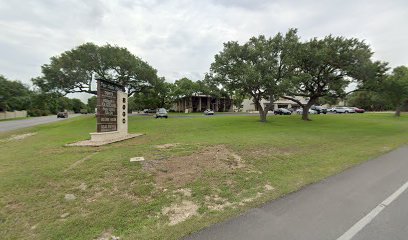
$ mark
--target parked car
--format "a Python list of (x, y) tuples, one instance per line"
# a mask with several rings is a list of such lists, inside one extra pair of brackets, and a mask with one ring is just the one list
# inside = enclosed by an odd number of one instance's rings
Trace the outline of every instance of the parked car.
[(287, 109), (283, 108), (279, 108), (277, 109), (276, 109), (272, 112), (276, 115), (291, 115), (292, 112)]
[(203, 112), (205, 116), (206, 115), (214, 115), (214, 111), (210, 110), (212, 109), (208, 109)]
[[(304, 109), (300, 108), (296, 110), (296, 113), (299, 114), (303, 114), (303, 110)], [(310, 109), (309, 109), (308, 113), (311, 114), (317, 114), (317, 111)]]
[(356, 113), (354, 108), (346, 107), (349, 114), (350, 113)]
[(332, 108), (328, 108), (327, 111), (329, 113), (335, 113), (335, 107), (330, 107)]
[(334, 110), (335, 113), (346, 113), (346, 108), (344, 107), (335, 107)]
[(143, 113), (155, 113), (159, 110), (157, 109), (158, 110), (155, 109), (145, 109), (144, 108)]
[(360, 108), (354, 107), (349, 107), (353, 109), (355, 109), (353, 110), (357, 113), (364, 113), (365, 111), (365, 110)]
[(68, 118), (68, 112), (58, 112), (57, 114), (57, 118)]
[(313, 106), (310, 108), (318, 113), (316, 114), (322, 114), (320, 113), (324, 114), (327, 114), (327, 108), (320, 106)]
[(168, 118), (168, 114), (166, 109), (162, 108), (160, 108), (156, 111), (155, 118)]
[(355, 113), (355, 110), (351, 108), (347, 107), (335, 107), (335, 113)]

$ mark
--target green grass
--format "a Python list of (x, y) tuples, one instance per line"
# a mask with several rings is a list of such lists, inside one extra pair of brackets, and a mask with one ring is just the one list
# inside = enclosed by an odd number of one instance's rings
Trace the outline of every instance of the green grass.
[[(129, 132), (142, 133), (147, 135), (130, 140), (101, 147), (64, 147), (64, 144), (89, 138), (89, 132), (95, 131), (95, 117), (83, 116), (56, 123), (0, 134), (0, 235), (4, 239), (94, 239), (106, 231), (125, 239), (176, 239), (216, 222), (224, 220), (248, 209), (296, 190), (403, 145), (408, 143), (408, 116), (404, 115), (398, 119), (389, 114), (356, 114), (351, 115), (337, 115), (311, 116), (314, 121), (306, 122), (299, 120), (299, 116), (272, 116), (266, 124), (258, 122), (258, 116), (230, 116), (226, 117), (154, 119), (150, 117), (133, 117), (129, 119)], [(154, 175), (143, 169), (140, 163), (129, 163), (129, 157), (143, 156), (148, 160), (190, 159), (186, 157), (217, 145), (223, 145), (243, 158), (245, 167), (226, 171), (210, 167), (194, 178), (177, 186), (171, 180), (163, 186), (156, 185)], [(169, 217), (162, 213), (163, 208), (187, 199), (198, 206), (198, 214), (174, 226), (169, 225)], [(220, 197), (219, 204), (227, 201), (232, 204), (221, 211), (209, 209), (208, 197), (216, 194)], [(22, 140), (7, 141), (10, 136), (30, 132), (38, 133)], [(165, 150), (158, 150), (153, 146), (167, 143), (180, 143), (176, 147)], [(173, 192), (179, 188), (191, 189), (191, 197)], [(64, 194), (75, 194), (76, 200), (65, 201)], [(265, 191), (265, 184), (273, 186), (274, 190)], [(79, 189), (82, 183), (86, 184), (86, 190)], [(191, 168), (186, 160), (186, 169)], [(65, 217), (60, 216), (65, 213), (70, 213)]]
[(31, 118), (29, 117), (19, 117), (17, 118), (12, 118), (4, 119), (0, 119), (0, 122), (8, 121), (21, 120)]

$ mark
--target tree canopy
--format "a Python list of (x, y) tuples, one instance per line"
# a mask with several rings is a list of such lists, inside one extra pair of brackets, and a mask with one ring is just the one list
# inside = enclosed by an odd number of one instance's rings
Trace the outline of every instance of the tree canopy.
[(5, 78), (4, 76), (0, 75), (0, 111), (18, 110), (22, 110), (27, 109), (30, 105), (30, 95), (31, 93), (28, 87), (18, 81), (11, 81)]
[(81, 92), (96, 94), (95, 87), (95, 80), (100, 78), (106, 80), (113, 81), (126, 87), (129, 96), (139, 91), (151, 81), (157, 78), (157, 71), (146, 62), (129, 52), (126, 48), (115, 46), (108, 44), (102, 46), (98, 46), (92, 43), (85, 43), (71, 50), (64, 52), (60, 55), (51, 57), (50, 63), (42, 65), (42, 76), (32, 79), (33, 83), (45, 92), (57, 92), (63, 94)]
[(175, 88), (174, 84), (166, 82), (164, 78), (156, 78), (155, 81), (151, 81), (150, 86), (145, 88), (141, 91), (133, 95), (133, 96), (129, 101), (130, 105), (129, 109), (134, 110), (148, 109), (165, 108), (170, 108), (173, 98), (173, 93)]
[(381, 88), (385, 98), (389, 99), (393, 106), (396, 110), (395, 115), (399, 118), (401, 109), (408, 99), (408, 68), (405, 66), (400, 66), (395, 68), (394, 67), (392, 74), (382, 83)]
[(262, 35), (256, 37), (252, 37), (249, 41), (242, 45), (235, 41), (224, 43), (224, 50), (215, 55), (215, 61), (211, 65), (209, 76), (229, 91), (236, 91), (237, 95), (245, 94), (250, 96), (259, 111), (261, 121), (265, 123), (267, 113), (271, 105), (262, 106), (261, 99), (267, 99), (271, 102), (275, 101), (283, 92), (285, 88), (285, 80), (291, 75), (293, 67), (293, 55), (298, 46), (298, 38), (296, 29), (291, 29), (284, 35), (279, 33), (272, 38), (267, 38)]
[[(379, 62), (375, 62), (371, 61), (372, 53), (369, 46), (365, 43), (354, 38), (348, 39), (341, 37), (334, 37), (330, 35), (322, 39), (314, 38), (302, 44), (296, 55), (296, 67), (291, 78), (288, 82), (289, 87), (283, 97), (296, 102), (303, 107), (303, 120), (309, 120), (308, 115), (308, 111), (312, 105), (316, 103), (319, 98), (326, 96), (338, 97), (346, 94), (345, 89), (351, 82), (355, 82), (358, 87), (369, 86), (371, 82), (379, 79), (386, 72), (386, 64)], [(293, 96), (304, 97), (307, 101), (306, 105)]]

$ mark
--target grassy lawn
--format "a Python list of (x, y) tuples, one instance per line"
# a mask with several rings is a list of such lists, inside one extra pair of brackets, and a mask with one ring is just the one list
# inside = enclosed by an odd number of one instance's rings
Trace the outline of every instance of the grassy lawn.
[[(299, 116), (271, 116), (266, 124), (258, 122), (259, 116), (234, 116), (207, 118), (184, 118), (154, 119), (150, 117), (133, 117), (129, 119), (129, 132), (147, 134), (138, 138), (102, 147), (64, 147), (64, 144), (89, 138), (89, 132), (95, 131), (95, 117), (83, 116), (56, 123), (0, 134), (0, 236), (4, 239), (94, 239), (98, 237), (112, 235), (127, 239), (177, 239), (211, 224), (241, 213), (245, 210), (299, 189), (307, 185), (408, 143), (408, 116), (404, 115), (398, 120), (390, 114), (356, 114), (351, 115), (334, 115), (312, 116), (312, 122), (302, 122)], [(142, 156), (147, 160), (142, 163), (129, 162), (129, 157)], [(27, 133), (34, 133), (22, 139), (13, 136)]]
[(4, 119), (0, 119), (0, 122), (8, 121), (21, 120), (27, 119), (31, 117), (17, 117), (19, 118), (14, 118)]

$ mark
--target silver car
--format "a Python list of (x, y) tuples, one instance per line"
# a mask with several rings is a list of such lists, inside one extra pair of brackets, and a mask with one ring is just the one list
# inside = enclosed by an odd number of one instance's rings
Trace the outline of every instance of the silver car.
[(156, 111), (155, 118), (168, 118), (168, 114), (166, 110), (167, 109), (161, 108), (160, 108)]
[(351, 108), (345, 107), (335, 107), (334, 112), (337, 113), (355, 113), (355, 110)]
[(204, 111), (204, 115), (214, 115), (214, 111), (210, 110), (212, 109), (208, 109)]
[[(310, 109), (308, 110), (308, 114), (317, 114), (317, 111)], [(303, 114), (303, 110), (304, 109), (300, 108), (296, 110), (296, 113), (299, 114)]]

